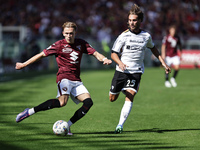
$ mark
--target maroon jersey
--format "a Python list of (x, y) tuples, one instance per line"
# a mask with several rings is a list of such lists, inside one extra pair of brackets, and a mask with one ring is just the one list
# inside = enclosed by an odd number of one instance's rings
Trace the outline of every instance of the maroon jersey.
[(171, 57), (176, 56), (178, 55), (177, 50), (178, 46), (181, 44), (180, 39), (178, 36), (173, 37), (169, 35), (167, 36), (165, 36), (162, 41), (163, 44), (166, 45), (166, 56), (167, 56)]
[(87, 42), (81, 39), (75, 39), (74, 43), (72, 44), (70, 44), (64, 39), (56, 42), (50, 46), (46, 49), (43, 50), (46, 56), (53, 55), (55, 55), (58, 66), (58, 69), (57, 78), (56, 82), (60, 81), (65, 78), (74, 81), (81, 81), (80, 76), (80, 65), (83, 52), (84, 53), (91, 55), (96, 51), (95, 49), (90, 46)]

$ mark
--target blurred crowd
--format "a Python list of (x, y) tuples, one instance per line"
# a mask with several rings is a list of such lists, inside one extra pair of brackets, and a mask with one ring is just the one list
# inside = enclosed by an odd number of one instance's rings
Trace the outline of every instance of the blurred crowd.
[(0, 8), (1, 15), (0, 16), (0, 23), (4, 26), (21, 26), (19, 25), (27, 26), (29, 30), (29, 36), (40, 38), (54, 38), (58, 39), (62, 38), (62, 24), (67, 21), (73, 21), (77, 23), (78, 27), (78, 34), (81, 36), (90, 36), (100, 41), (104, 40), (108, 42), (114, 38), (127, 28), (127, 14), (131, 7), (134, 3), (138, 4), (142, 9), (145, 15), (142, 27), (153, 35), (153, 39), (160, 39), (166, 32), (166, 30), (170, 24), (176, 24), (181, 35), (185, 38), (199, 35), (200, 31), (200, 0), (169, 0), (165, 1), (161, 0), (90, 0), (5, 0), (0, 0), (1, 3)]

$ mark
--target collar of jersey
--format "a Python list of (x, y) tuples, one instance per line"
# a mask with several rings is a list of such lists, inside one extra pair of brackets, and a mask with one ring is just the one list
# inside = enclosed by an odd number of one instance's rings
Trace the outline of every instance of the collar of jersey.
[(137, 33), (136, 33), (132, 31), (131, 30), (129, 27), (129, 31), (132, 33), (137, 35), (141, 33), (142, 30), (140, 29), (141, 30)]

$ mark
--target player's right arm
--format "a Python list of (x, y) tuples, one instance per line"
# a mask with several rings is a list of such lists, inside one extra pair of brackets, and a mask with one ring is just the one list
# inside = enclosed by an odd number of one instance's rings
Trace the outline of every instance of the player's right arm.
[(162, 44), (161, 49), (161, 55), (164, 60), (166, 55), (166, 53), (165, 55), (166, 51), (166, 45), (164, 44)]
[(166, 43), (167, 37), (165, 35), (162, 41), (161, 50), (161, 56), (164, 60), (166, 56)]
[(118, 36), (118, 37), (114, 43), (113, 47), (112, 48), (111, 58), (119, 67), (122, 71), (126, 70), (126, 69), (128, 66), (121, 61), (119, 57), (119, 53), (121, 52), (123, 46), (124, 46), (126, 39), (123, 35), (123, 32), (122, 34)]
[(123, 72), (128, 66), (123, 63), (120, 59), (117, 53), (113, 52), (112, 51), (111, 56), (112, 60), (117, 64), (118, 64), (119, 67)]
[(19, 70), (22, 69), (27, 66), (35, 62), (36, 61), (40, 60), (41, 58), (46, 57), (45, 53), (42, 51), (41, 53), (37, 54), (29, 59), (25, 62), (23, 63), (17, 62), (16, 65), (15, 69)]

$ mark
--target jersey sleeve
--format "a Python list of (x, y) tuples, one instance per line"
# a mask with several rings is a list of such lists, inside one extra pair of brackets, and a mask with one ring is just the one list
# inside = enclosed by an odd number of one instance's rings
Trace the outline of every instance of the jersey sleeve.
[(166, 45), (164, 44), (166, 44), (167, 36), (163, 36), (165, 37), (162, 39), (162, 44)]
[(88, 43), (85, 41), (84, 42), (84, 46), (85, 44), (86, 48), (84, 52), (85, 53), (89, 55), (93, 55), (93, 54), (96, 50)]
[(58, 40), (57, 42), (56, 42), (48, 47), (49, 48), (44, 49), (43, 52), (44, 52), (46, 56), (52, 55), (56, 55), (60, 46), (60, 44)]
[(153, 43), (151, 35), (150, 35), (148, 40), (147, 47), (148, 48), (153, 48), (154, 47), (154, 43)]
[(112, 46), (112, 51), (115, 52), (120, 53), (121, 48), (124, 46), (126, 38), (121, 35), (120, 34), (114, 43), (113, 48)]

